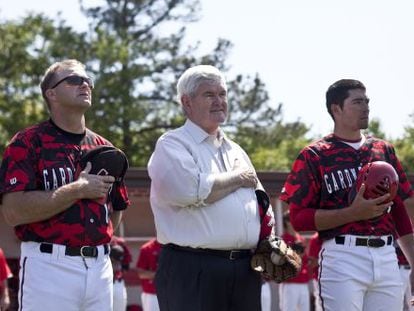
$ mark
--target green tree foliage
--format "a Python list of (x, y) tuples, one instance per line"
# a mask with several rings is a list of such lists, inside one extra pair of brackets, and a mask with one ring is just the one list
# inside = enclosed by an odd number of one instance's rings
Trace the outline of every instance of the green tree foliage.
[[(402, 165), (407, 172), (413, 174), (414, 172), (414, 127), (412, 126), (405, 127), (405, 132), (403, 136), (392, 141), (395, 147), (398, 156), (400, 160)], [(410, 115), (411, 118), (414, 122), (414, 115)]]
[[(42, 68), (42, 59), (37, 59), (38, 55), (34, 41), (38, 34), (46, 32), (51, 25), (50, 21), (40, 16), (36, 17), (29, 16), (21, 23), (10, 22), (1, 25), (0, 30), (0, 109), (0, 136), (3, 142), (7, 141), (10, 135), (26, 125), (36, 121), (45, 116), (42, 100), (38, 90), (39, 78), (44, 68)], [(37, 43), (41, 46), (41, 41)]]
[(379, 119), (378, 119), (375, 118), (370, 121), (368, 129), (364, 131), (364, 134), (377, 137), (377, 138), (386, 139), (386, 135), (383, 131), (381, 127), (381, 123)]
[[(373, 119), (370, 123), (368, 129), (363, 133), (370, 135), (383, 139), (387, 140), (393, 144), (397, 155), (405, 171), (410, 174), (414, 173), (414, 127), (407, 126), (402, 137), (394, 139), (388, 138), (381, 128), (381, 122), (377, 119)], [(410, 118), (414, 119), (413, 114)]]
[[(402, 137), (394, 139), (388, 138), (384, 131), (382, 129), (380, 119), (375, 119), (371, 120), (368, 129), (363, 133), (370, 135), (383, 139), (387, 140), (394, 145), (395, 150), (398, 157), (404, 169), (408, 173), (414, 173), (414, 127), (407, 126)], [(411, 117), (414, 119), (413, 114)]]
[[(184, 40), (187, 26), (198, 19), (199, 5), (198, 0), (107, 0), (95, 7), (87, 7), (80, 0), (80, 8), (90, 22), (86, 31), (75, 30), (59, 17), (55, 19), (39, 14), (31, 14), (18, 21), (0, 21), (0, 153), (4, 150), (5, 145), (15, 132), (48, 117), (38, 86), (43, 72), (53, 62), (66, 58), (75, 58), (85, 63), (96, 80), (93, 107), (87, 115), (88, 126), (107, 137), (126, 152), (133, 166), (145, 166), (157, 138), (167, 130), (179, 126), (185, 120), (175, 99), (175, 85), (179, 75), (190, 66), (198, 64), (212, 64), (227, 73), (226, 59), (233, 45), (227, 40), (221, 38), (214, 49), (206, 55), (197, 56), (199, 42), (185, 44)], [(229, 93), (229, 117), (225, 127), (230, 136), (240, 143), (249, 154), (258, 169), (279, 170), (288, 170), (297, 153), (314, 138), (306, 138), (309, 128), (301, 122), (283, 123), (282, 105), (271, 105), (265, 85), (258, 75), (253, 76), (240, 74), (228, 81)], [(410, 172), (414, 172), (414, 127), (406, 127), (404, 137), (392, 141), (404, 167)], [(366, 133), (386, 139), (379, 120), (372, 120)]]
[[(177, 127), (183, 122), (182, 110), (175, 99), (175, 84), (180, 74), (190, 66), (198, 64), (212, 64), (226, 72), (225, 60), (232, 45), (228, 40), (220, 39), (212, 53), (196, 58), (197, 45), (184, 46), (185, 26), (177, 27), (177, 22), (187, 23), (197, 20), (198, 2), (193, 0), (169, 1), (107, 1), (106, 5), (82, 9), (91, 21), (90, 25), (93, 30), (92, 49), (97, 54), (91, 65), (97, 78), (95, 94), (96, 99), (90, 126), (110, 138), (125, 150), (134, 165), (145, 166), (156, 140), (166, 130)], [(249, 125), (258, 126), (269, 125), (276, 117), (280, 110), (270, 107), (265, 86), (257, 75), (254, 79), (239, 74), (234, 80), (229, 81), (229, 118), (225, 128), (236, 133), (241, 127)], [(175, 31), (167, 31), (169, 26)]]
[(14, 133), (27, 126), (47, 118), (47, 110), (44, 104), (39, 88), (40, 81), (45, 69), (53, 62), (69, 55), (74, 58), (82, 59), (84, 54), (88, 50), (85, 41), (85, 33), (76, 33), (61, 20), (56, 22), (42, 15), (37, 15), (29, 15), (18, 22), (11, 21), (0, 23), (0, 134), (1, 142), (0, 149), (2, 153), (5, 145)]
[(159, 28), (166, 24), (173, 26), (179, 21), (183, 22), (195, 20), (196, 1), (136, 1), (124, 0), (122, 1), (107, 1), (102, 6), (88, 7), (82, 6), (82, 10), (88, 18), (91, 30), (90, 39), (92, 57), (88, 63), (96, 78), (96, 88), (94, 92), (94, 106), (88, 117), (90, 127), (107, 137), (126, 152), (133, 165), (144, 166), (158, 136), (167, 129), (175, 127), (182, 122), (183, 118), (174, 97), (174, 90), (173, 86), (179, 73), (187, 67), (197, 62), (196, 58), (185, 56), (194, 54), (194, 48), (182, 49), (185, 27), (173, 32), (162, 33)]
[[(296, 158), (301, 149), (311, 142), (312, 138), (306, 138), (309, 128), (301, 122), (283, 123), (281, 115), (273, 124), (266, 127), (244, 127), (239, 130), (236, 136), (237, 141), (241, 141), (247, 147), (246, 150), (250, 156), (253, 163), (257, 169), (275, 171), (289, 171), (293, 162)], [(279, 109), (282, 109), (280, 104)]]
[[(29, 16), (19, 22), (0, 22), (1, 43), (0, 58), (0, 107), (1, 123), (0, 134), (4, 143), (19, 129), (45, 118), (47, 114), (40, 95), (38, 86), (44, 70), (53, 62), (65, 58), (76, 58), (85, 63), (96, 81), (92, 108), (87, 114), (87, 125), (112, 141), (126, 152), (133, 166), (145, 166), (157, 138), (164, 132), (181, 124), (184, 118), (175, 97), (175, 84), (180, 74), (190, 66), (198, 64), (212, 64), (227, 72), (225, 62), (232, 45), (228, 40), (220, 39), (211, 53), (197, 57), (198, 43), (184, 44), (186, 26), (190, 22), (196, 21), (199, 4), (197, 0), (107, 0), (94, 7), (87, 7), (80, 1), (82, 11), (89, 21), (89, 28), (83, 32), (76, 31), (59, 18), (54, 21), (42, 15)], [(273, 126), (281, 111), (281, 106), (272, 109), (264, 84), (257, 75), (253, 78), (239, 74), (234, 80), (229, 79), (229, 121), (226, 126), (232, 136), (243, 137), (242, 142), (247, 149), (252, 149), (248, 144), (254, 140), (242, 136), (251, 134), (247, 129)]]

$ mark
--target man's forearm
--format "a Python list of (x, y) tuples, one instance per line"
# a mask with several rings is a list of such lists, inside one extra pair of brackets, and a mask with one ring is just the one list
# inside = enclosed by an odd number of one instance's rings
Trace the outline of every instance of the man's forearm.
[(113, 211), (110, 217), (113, 227), (114, 232), (118, 227), (122, 219), (122, 216), (123, 212), (121, 211)]
[(3, 309), (6, 310), (9, 308), (10, 304), (9, 290), (8, 289), (7, 280), (4, 280), (2, 285), (1, 283), (0, 285), (0, 309), (3, 310)]
[(318, 231), (330, 229), (352, 222), (354, 219), (349, 211), (344, 209), (339, 210), (317, 210), (315, 214), (315, 224)]
[(225, 197), (238, 189), (242, 186), (242, 181), (239, 175), (235, 172), (228, 172), (226, 173), (222, 173), (217, 175), (213, 184), (212, 189), (208, 197), (206, 198), (205, 203), (211, 204)]
[(7, 193), (3, 195), (2, 211), (7, 223), (13, 226), (40, 221), (47, 219), (67, 209), (78, 200), (79, 196), (78, 185), (73, 183), (61, 187), (52, 191), (26, 191)]
[(405, 256), (411, 267), (414, 267), (414, 235), (411, 233), (401, 237), (397, 240), (398, 244), (403, 252)]
[(144, 279), (150, 279), (150, 280), (154, 279), (155, 275), (156, 272), (154, 271), (144, 269), (140, 268), (137, 268), (137, 271), (139, 278)]

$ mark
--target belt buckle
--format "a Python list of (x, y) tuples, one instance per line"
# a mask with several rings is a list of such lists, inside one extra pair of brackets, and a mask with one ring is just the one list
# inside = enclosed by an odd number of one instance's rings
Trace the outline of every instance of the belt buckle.
[[(97, 257), (97, 248), (88, 246), (82, 246), (80, 249), (80, 256), (83, 258), (88, 257)], [(87, 254), (86, 252), (87, 250), (91, 250), (92, 253), (91, 254)], [(84, 252), (85, 250), (85, 254)]]
[(367, 242), (367, 246), (369, 247), (373, 247), (376, 248), (381, 247), (385, 245), (385, 241), (383, 239), (379, 238), (368, 238)]
[(233, 260), (237, 259), (234, 254), (236, 254), (240, 252), (236, 250), (231, 250), (230, 253), (229, 259), (232, 260)]
[(87, 246), (82, 246), (80, 249), (80, 256), (83, 258), (88, 257), (90, 256), (85, 255), (83, 252), (86, 248), (87, 250)]

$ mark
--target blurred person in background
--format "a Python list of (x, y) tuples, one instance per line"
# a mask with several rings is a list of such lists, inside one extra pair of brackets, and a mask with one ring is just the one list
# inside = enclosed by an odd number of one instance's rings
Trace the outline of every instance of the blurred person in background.
[(154, 283), (154, 278), (157, 270), (158, 262), (159, 255), (161, 250), (161, 246), (155, 238), (153, 238), (147, 242), (142, 245), (136, 265), (139, 278), (140, 278), (142, 289), (141, 299), (142, 303), (143, 311), (158, 311), (160, 310), (156, 294), (156, 289)]
[(117, 236), (113, 236), (111, 240), (110, 246), (111, 246), (110, 256), (113, 269), (113, 311), (125, 311), (127, 306), (127, 292), (124, 279), (124, 271), (129, 270), (129, 266), (132, 259), (131, 253), (128, 247), (123, 238)]
[(10, 300), (8, 283), (8, 279), (12, 277), (13, 276), (9, 266), (8, 265), (3, 251), (0, 247), (0, 311), (4, 311), (8, 309), (10, 305)]
[(313, 306), (315, 311), (323, 311), (320, 298), (319, 291), (319, 253), (321, 249), (322, 245), (322, 241), (319, 237), (318, 231), (312, 235), (309, 241), (308, 246), (308, 265), (310, 277), (310, 284), (312, 292), (313, 298)]
[(308, 269), (306, 249), (306, 239), (293, 229), (289, 219), (289, 214), (287, 211), (283, 216), (283, 227), (284, 231), (281, 237), (286, 243), (289, 246), (299, 254), (302, 258), (302, 267), (300, 272), (297, 276), (280, 283), (279, 287), (280, 311), (310, 311), (309, 273)]

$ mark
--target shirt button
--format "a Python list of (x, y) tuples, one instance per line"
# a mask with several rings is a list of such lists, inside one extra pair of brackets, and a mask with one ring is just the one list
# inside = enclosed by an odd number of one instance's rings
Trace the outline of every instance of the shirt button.
[(90, 220), (90, 223), (94, 223), (94, 219), (92, 217)]

